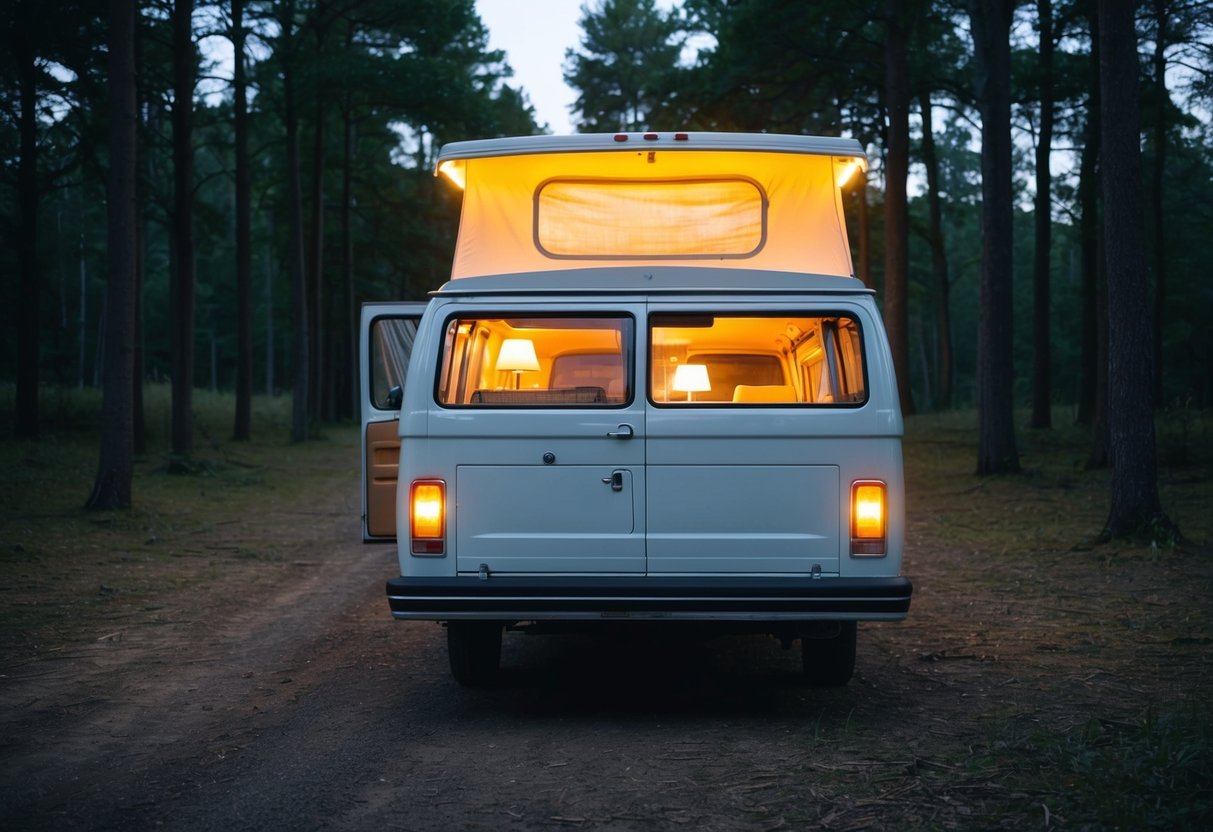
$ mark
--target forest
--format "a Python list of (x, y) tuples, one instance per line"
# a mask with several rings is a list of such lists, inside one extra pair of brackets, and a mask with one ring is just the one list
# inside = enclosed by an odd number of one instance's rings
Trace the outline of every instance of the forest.
[[(905, 414), (971, 408), (980, 414), (979, 472), (1016, 471), (1015, 433), (1064, 419), (1091, 426), (1090, 466), (1110, 464), (1153, 478), (1151, 414), (1162, 410), (1207, 409), (1213, 401), (1212, 253), (1206, 241), (1213, 215), (1213, 4), (1191, 0), (1097, 3), (1092, 0), (900, 0), (794, 3), (771, 0), (590, 0), (581, 7), (582, 39), (568, 51), (562, 73), (577, 95), (574, 121), (582, 132), (689, 129), (854, 136), (868, 149), (871, 170), (844, 192), (857, 276), (877, 290), (891, 337)], [(432, 160), (448, 141), (546, 132), (502, 53), (491, 51), (473, 0), (109, 0), (12, 0), (4, 5), (0, 85), (0, 227), (4, 231), (0, 383), (13, 389), (15, 436), (36, 437), (48, 417), (48, 390), (104, 388), (106, 424), (131, 424), (120, 440), (103, 425), (96, 505), (129, 505), (129, 474), (108, 475), (106, 459), (138, 452), (149, 430), (171, 431), (172, 466), (190, 467), (192, 391), (200, 388), (234, 394), (233, 438), (249, 438), (251, 410), (262, 396), (292, 396), (292, 439), (357, 414), (356, 314), (363, 301), (418, 299), (447, 280), (460, 197), (433, 177)], [(142, 390), (150, 383), (172, 384), (172, 425), (144, 425)]]

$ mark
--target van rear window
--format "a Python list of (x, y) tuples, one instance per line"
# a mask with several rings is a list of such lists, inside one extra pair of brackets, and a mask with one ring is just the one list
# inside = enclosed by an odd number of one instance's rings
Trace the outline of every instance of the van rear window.
[(573, 259), (740, 258), (753, 256), (765, 244), (767, 199), (754, 181), (737, 177), (706, 180), (552, 180), (541, 185), (535, 196), (535, 234), (537, 247), (548, 257)]
[(630, 316), (587, 317), (454, 317), (448, 322), (443, 343), (437, 394), (439, 403), (446, 406), (489, 407), (598, 407), (621, 406), (630, 402), (634, 323)]
[(664, 314), (650, 318), (650, 396), (654, 404), (676, 406), (720, 405), (755, 406), (854, 406), (867, 401), (861, 333), (856, 319), (841, 315), (786, 316), (703, 315), (697, 314)]

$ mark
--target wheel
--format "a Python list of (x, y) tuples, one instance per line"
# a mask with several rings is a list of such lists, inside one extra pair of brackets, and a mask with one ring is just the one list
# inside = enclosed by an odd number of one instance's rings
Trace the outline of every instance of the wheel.
[(803, 672), (805, 680), (808, 684), (816, 686), (839, 686), (846, 685), (852, 677), (855, 664), (857, 632), (856, 622), (852, 621), (838, 622), (838, 629), (835, 634), (825, 637), (801, 636)]
[(503, 626), (499, 621), (449, 621), (447, 625), (448, 654), (452, 675), (462, 685), (468, 687), (487, 687), (494, 681), (499, 667), (501, 651)]

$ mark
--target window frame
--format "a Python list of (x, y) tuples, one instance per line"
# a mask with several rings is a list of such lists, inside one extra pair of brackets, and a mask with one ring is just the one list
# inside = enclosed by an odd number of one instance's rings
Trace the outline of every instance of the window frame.
[[(568, 310), (554, 311), (483, 309), (454, 310), (444, 318), (442, 325), (441, 351), (438, 357), (432, 393), (434, 403), (440, 408), (452, 410), (564, 410), (573, 409), (616, 410), (631, 407), (636, 401), (637, 372), (636, 363), (638, 318), (634, 312), (616, 310)], [(520, 319), (531, 321), (546, 320), (588, 320), (617, 321), (623, 325), (618, 329), (624, 370), (625, 395), (622, 401), (586, 402), (542, 402), (522, 403), (448, 402), (443, 399), (449, 389), (442, 386), (448, 378), (446, 364), (455, 358), (449, 333), (456, 322), (468, 322), (474, 325), (467, 337), (478, 341), (486, 333), (480, 322), (486, 320), (510, 321)], [(458, 384), (467, 393), (466, 382), (468, 377), (479, 373), (480, 354), (484, 347), (474, 344), (465, 350)], [(474, 365), (475, 371), (468, 370)]]
[[(769, 310), (713, 311), (707, 312), (701, 309), (664, 310), (646, 317), (646, 399), (650, 406), (670, 410), (685, 410), (702, 408), (749, 409), (765, 409), (854, 410), (866, 406), (871, 397), (868, 367), (867, 344), (860, 315), (856, 311), (836, 309), (809, 309), (800, 308)], [(842, 366), (843, 352), (839, 347), (838, 322), (845, 319), (854, 325), (859, 346), (858, 369), (863, 385), (863, 396), (857, 400), (823, 402), (805, 401), (783, 402), (687, 401), (658, 401), (655, 397), (653, 368), (658, 352), (653, 342), (654, 320), (661, 319), (661, 326), (672, 326), (664, 321), (681, 316), (691, 319), (709, 316), (713, 318), (771, 318), (816, 319), (823, 323), (832, 319), (835, 330), (833, 340), (834, 367), (830, 368), (830, 378), (833, 390), (837, 392), (839, 380), (846, 377), (846, 369)], [(803, 373), (803, 365), (795, 358), (795, 347), (809, 339), (811, 333), (802, 333), (792, 345), (792, 372)], [(707, 354), (728, 352), (715, 346), (691, 347)], [(823, 357), (827, 355), (824, 336), (822, 342)], [(738, 350), (738, 354), (755, 354)], [(796, 380), (803, 386), (803, 377)]]

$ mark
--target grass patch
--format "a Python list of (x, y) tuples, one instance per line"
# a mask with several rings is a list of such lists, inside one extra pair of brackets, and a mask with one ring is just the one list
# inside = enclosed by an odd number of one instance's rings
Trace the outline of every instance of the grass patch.
[[(194, 606), (222, 593), (224, 587), (271, 580), (289, 567), (290, 540), (313, 533), (300, 517), (316, 500), (339, 489), (344, 496), (358, 480), (358, 431), (351, 425), (327, 428), (324, 439), (298, 444), (289, 442), (290, 397), (253, 397), (253, 441), (231, 441), (235, 397), (194, 391), (194, 449), (189, 473), (169, 473), (170, 390), (165, 384), (146, 387), (147, 451), (135, 460), (132, 509), (119, 511), (86, 511), (83, 507), (96, 472), (101, 399), (96, 391), (45, 389), (42, 405), (45, 417), (39, 439), (0, 441), (0, 464), (7, 474), (0, 483), (0, 649), (11, 656), (26, 656), (78, 639), (116, 619), (133, 616), (151, 606)], [(0, 418), (12, 419), (12, 387), (0, 388)], [(354, 518), (359, 508), (345, 499)]]

